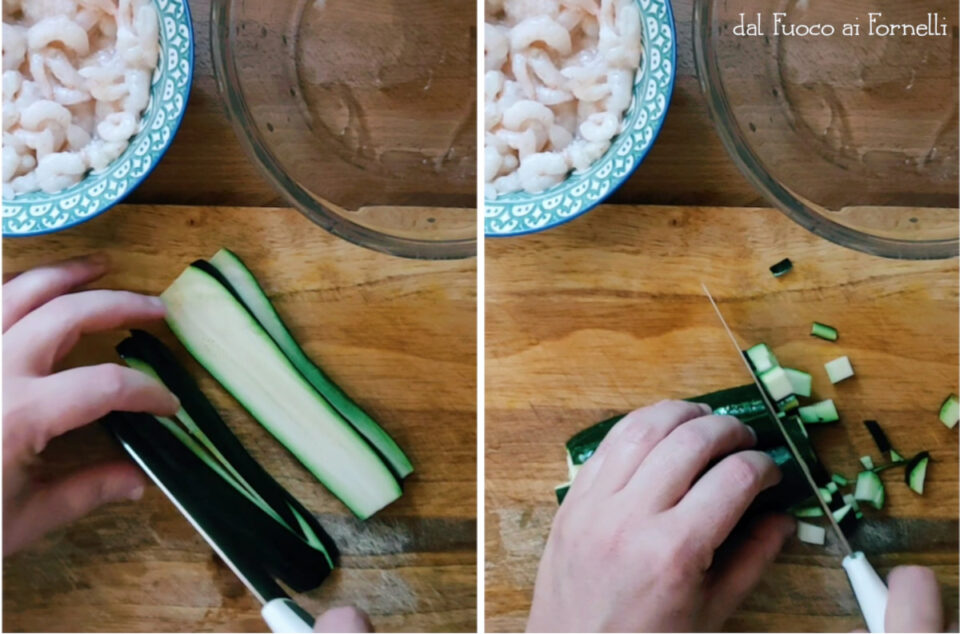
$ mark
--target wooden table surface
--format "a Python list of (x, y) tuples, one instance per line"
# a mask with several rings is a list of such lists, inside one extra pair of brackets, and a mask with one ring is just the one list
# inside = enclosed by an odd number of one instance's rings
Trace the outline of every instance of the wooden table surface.
[[(282, 198), (271, 188), (242, 150), (228, 119), (213, 76), (209, 38), (210, 0), (190, 0), (196, 44), (195, 74), (187, 114), (170, 150), (151, 176), (130, 196), (131, 203), (260, 206), (284, 205)], [(729, 158), (714, 130), (697, 81), (692, 45), (692, 20), (693, 0), (673, 0), (677, 31), (677, 78), (669, 114), (657, 141), (643, 165), (613, 197), (612, 202), (657, 204), (763, 205), (763, 197), (746, 182)]]
[[(950, 613), (956, 614), (958, 581), (958, 434), (939, 423), (937, 413), (944, 396), (957, 389), (958, 261), (892, 261), (860, 254), (816, 238), (775, 210), (604, 206), (563, 227), (518, 240), (488, 240), (486, 247), (486, 626), (489, 631), (515, 631), (524, 627), (538, 560), (556, 508), (553, 487), (566, 480), (563, 444), (570, 435), (594, 422), (666, 397), (682, 398), (744, 383), (744, 372), (699, 285), (706, 281), (742, 342), (767, 342), (784, 364), (812, 372), (815, 397), (836, 399), (843, 422), (817, 429), (814, 439), (827, 468), (853, 476), (859, 469), (858, 456), (878, 453), (861, 420), (877, 419), (902, 455), (928, 449), (933, 457), (923, 498), (908, 490), (899, 473), (885, 473), (888, 503), (882, 512), (868, 511), (856, 539), (882, 574), (896, 564), (931, 565), (945, 588)], [(789, 543), (761, 584), (726, 626), (733, 631), (849, 631), (862, 623), (833, 544), (826, 549), (793, 542)], [(857, 373), (854, 378), (831, 387), (821, 364), (848, 354)], [(808, 336), (813, 319), (839, 327), (840, 341), (831, 343)], [(767, 267), (787, 255), (795, 262), (794, 272), (777, 280)]]
[[(299, 597), (302, 605), (314, 614), (332, 605), (355, 604), (368, 611), (380, 631), (475, 631), (476, 587), (475, 263), (401, 260), (356, 247), (325, 233), (294, 210), (283, 209), (123, 205), (75, 229), (41, 238), (4, 240), (3, 269), (8, 272), (65, 257), (102, 250), (112, 255), (113, 271), (98, 286), (160, 293), (193, 259), (208, 257), (226, 245), (247, 261), (308, 353), (385, 426), (408, 452), (416, 468), (401, 499), (364, 524), (358, 521), (198, 366), (161, 323), (152, 327), (177, 352), (251, 453), (319, 518), (343, 551), (342, 567), (318, 590)], [(3, 626), (8, 631), (263, 631), (258, 604), (156, 487), (149, 487), (143, 501), (107, 507), (4, 561)], [(101, 427), (93, 426), (56, 440), (44, 455), (45, 468), (57, 473), (122, 453)], [(115, 360), (112, 347), (123, 335), (113, 333), (85, 338), (67, 364)]]

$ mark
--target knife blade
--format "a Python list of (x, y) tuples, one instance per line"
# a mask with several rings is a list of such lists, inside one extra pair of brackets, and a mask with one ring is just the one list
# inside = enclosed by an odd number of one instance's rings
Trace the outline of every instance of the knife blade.
[(314, 618), (299, 606), (268, 573), (259, 566), (245, 563), (243, 553), (235, 552), (227, 546), (219, 543), (191, 514), (179, 501), (165, 485), (161, 478), (154, 473), (149, 465), (129, 443), (120, 437), (120, 443), (128, 454), (158, 487), (244, 585), (263, 606), (261, 614), (272, 632), (297, 633), (313, 632)]
[(705, 284), (701, 282), (702, 289), (710, 302), (729, 339), (735, 347), (737, 355), (745, 366), (754, 383), (758, 388), (768, 414), (778, 427), (790, 451), (793, 455), (831, 525), (845, 555), (842, 560), (842, 566), (847, 576), (869, 631), (873, 633), (885, 631), (885, 616), (888, 594), (888, 589), (862, 551), (853, 551), (828, 506), (820, 495), (819, 490), (809, 468), (785, 428), (767, 394), (746, 357), (736, 337), (723, 316), (716, 301)]
[(715, 300), (705, 284), (701, 283), (704, 292), (711, 304), (720, 322), (736, 350), (737, 354), (751, 378), (759, 390), (768, 415), (776, 424), (787, 445), (789, 450), (798, 464), (806, 480), (829, 522), (845, 555), (849, 555), (853, 552), (831, 510), (820, 494), (819, 488), (816, 483), (809, 468), (783, 424), (760, 381), (743, 352), (743, 349), (726, 321)]

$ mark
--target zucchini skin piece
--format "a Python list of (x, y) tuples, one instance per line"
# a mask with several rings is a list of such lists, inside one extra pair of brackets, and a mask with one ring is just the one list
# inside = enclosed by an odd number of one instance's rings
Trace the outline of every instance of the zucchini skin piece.
[(238, 256), (228, 249), (222, 248), (207, 265), (216, 270), (222, 283), (230, 289), (293, 364), (314, 387), (373, 447), (400, 481), (413, 472), (413, 465), (394, 439), (368, 414), (354, 401), (316, 364), (312, 362), (297, 342), (253, 274)]
[(336, 545), (311, 512), (271, 476), (247, 451), (230, 429), (193, 379), (179, 363), (173, 354), (159, 339), (142, 330), (132, 330), (130, 336), (115, 347), (122, 359), (137, 358), (152, 367), (166, 387), (180, 399), (181, 405), (197, 425), (231, 464), (289, 526), (294, 531), (306, 537), (294, 515), (294, 511), (305, 521), (330, 555), (330, 562), (335, 564), (339, 555)]
[[(221, 384), (257, 420), (360, 519), (365, 519), (402, 496), (401, 488), (393, 473), (359, 433), (303, 377), (242, 303), (214, 276), (197, 266), (190, 266), (160, 295), (167, 307), (167, 323), (187, 349)], [(272, 378), (276, 383), (268, 388), (265, 382)]]
[(792, 271), (793, 265), (789, 258), (785, 258), (771, 266), (768, 268), (775, 277), (781, 277)]
[(890, 452), (892, 447), (885, 433), (882, 429), (877, 421), (873, 420), (865, 420), (862, 422), (872, 437), (880, 453), (883, 454)]
[(302, 538), (281, 525), (215, 473), (198, 457), (181, 443), (150, 414), (113, 412), (104, 421), (117, 438), (131, 445), (176, 498), (204, 528), (229, 557), (250, 563), (279, 579), (299, 593), (318, 587), (332, 571), (324, 553), (312, 547)]
[(838, 332), (836, 328), (822, 323), (814, 321), (811, 327), (811, 335), (828, 341), (834, 342), (838, 340)]

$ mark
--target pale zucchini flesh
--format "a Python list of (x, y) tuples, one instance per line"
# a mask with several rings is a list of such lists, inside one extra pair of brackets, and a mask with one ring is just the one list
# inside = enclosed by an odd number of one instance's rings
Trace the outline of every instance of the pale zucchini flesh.
[(414, 471), (411, 462), (390, 435), (364, 411), (304, 353), (251, 272), (236, 255), (227, 249), (220, 249), (209, 262), (220, 272), (263, 328), (292, 363), (344, 418), (358, 430), (383, 457), (401, 480)]
[(183, 344), (204, 367), (313, 474), (360, 518), (365, 519), (401, 496), (399, 483), (381, 459), (357, 432), (306, 380), (254, 318), (225, 287), (206, 272), (191, 266), (160, 296), (167, 307), (167, 322)]

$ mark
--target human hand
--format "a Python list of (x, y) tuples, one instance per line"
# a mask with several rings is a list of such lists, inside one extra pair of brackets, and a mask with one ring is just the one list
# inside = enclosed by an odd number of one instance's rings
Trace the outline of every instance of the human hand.
[(752, 524), (745, 537), (720, 559), (714, 557), (757, 494), (780, 481), (779, 470), (763, 452), (747, 450), (756, 443), (753, 431), (733, 417), (709, 415), (708, 406), (688, 402), (666, 401), (630, 413), (610, 431), (595, 453), (581, 468), (556, 516), (540, 564), (528, 626), (528, 631), (716, 631), (753, 587), (795, 527), (792, 517), (768, 514)]
[(901, 566), (893, 569), (888, 576), (888, 599), (885, 617), (885, 632), (932, 632), (957, 631), (956, 621), (946, 630), (944, 612), (939, 585), (932, 570), (922, 566)]
[(314, 632), (331, 632), (360, 633), (373, 632), (372, 626), (366, 613), (355, 607), (350, 606), (332, 608), (319, 616), (315, 623)]
[(179, 408), (178, 399), (159, 383), (142, 373), (114, 363), (57, 371), (53, 370), (84, 334), (160, 319), (166, 313), (160, 299), (123, 291), (95, 290), (69, 292), (104, 275), (108, 265), (105, 256), (92, 256), (41, 267), (17, 275), (3, 284), (3, 554), (9, 554), (52, 530), (85, 515), (102, 504), (125, 499), (137, 499), (142, 495), (144, 482), (139, 470), (127, 460), (93, 466), (53, 483), (41, 484), (31, 480), (29, 466), (52, 438), (97, 420), (114, 409), (172, 416)]

